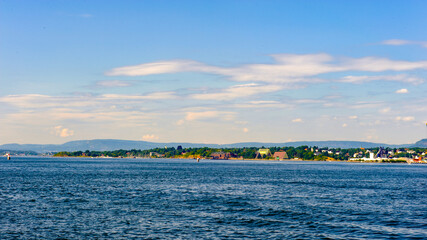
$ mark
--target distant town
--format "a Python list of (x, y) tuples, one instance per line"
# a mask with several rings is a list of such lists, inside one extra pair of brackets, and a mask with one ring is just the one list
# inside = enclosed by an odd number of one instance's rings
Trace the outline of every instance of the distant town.
[(334, 148), (324, 148), (304, 146), (296, 147), (281, 147), (259, 148), (252, 147), (246, 148), (229, 148), (221, 149), (204, 147), (202, 148), (184, 148), (180, 146), (175, 147), (156, 148), (147, 150), (135, 150), (95, 151), (81, 151), (67, 152), (65, 151), (52, 154), (56, 157), (81, 157), (104, 158), (178, 158), (194, 159), (243, 160), (304, 160), (327, 161), (343, 161), (366, 162), (414, 163), (427, 163), (427, 148), (371, 148), (367, 149), (363, 148), (352, 148), (348, 149)]

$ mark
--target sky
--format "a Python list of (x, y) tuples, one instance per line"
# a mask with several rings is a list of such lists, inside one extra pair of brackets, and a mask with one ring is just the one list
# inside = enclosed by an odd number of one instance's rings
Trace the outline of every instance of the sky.
[(427, 136), (427, 1), (418, 0), (366, 1), (286, 1), (262, 0), (164, 1), (126, 1), (32, 0), (22, 1), (0, 0), (0, 144), (12, 143), (57, 144), (75, 140), (98, 139), (118, 139), (160, 142), (226, 143), (247, 142), (272, 142), (338, 140), (367, 141), (394, 144), (413, 143)]

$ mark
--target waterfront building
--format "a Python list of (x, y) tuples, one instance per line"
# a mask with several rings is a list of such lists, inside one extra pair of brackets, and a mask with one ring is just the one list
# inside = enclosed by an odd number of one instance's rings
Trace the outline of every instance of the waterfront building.
[(210, 155), (212, 159), (222, 160), (226, 160), (230, 158), (231, 154), (227, 152), (215, 152)]
[(270, 149), (266, 149), (268, 148), (264, 149), (260, 149), (256, 152), (257, 154), (256, 153), (256, 158), (261, 157), (261, 158), (270, 156), (272, 155)]
[(388, 156), (387, 152), (384, 148), (380, 147), (379, 150), (376, 155), (376, 158), (387, 158)]
[(277, 151), (279, 152), (275, 152), (273, 156), (274, 159), (278, 160), (282, 160), (287, 159), (289, 158), (286, 152), (284, 151)]

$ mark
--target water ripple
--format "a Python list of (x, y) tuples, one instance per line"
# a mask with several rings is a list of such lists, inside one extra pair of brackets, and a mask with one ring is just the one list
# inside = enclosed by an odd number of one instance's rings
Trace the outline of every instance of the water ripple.
[(380, 164), (350, 164), (342, 163), (203, 161), (199, 163), (189, 160), (136, 160), (92, 159), (16, 158), (12, 161), (0, 160), (0, 239), (240, 239), (390, 239), (427, 239), (427, 207), (425, 203), (427, 180), (427, 168), (423, 166)]

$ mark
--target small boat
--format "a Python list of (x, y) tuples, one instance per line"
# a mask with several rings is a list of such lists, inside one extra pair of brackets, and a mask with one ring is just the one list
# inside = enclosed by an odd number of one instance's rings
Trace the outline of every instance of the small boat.
[(11, 158), (9, 152), (7, 155), (6, 153), (7, 160), (10, 160)]

